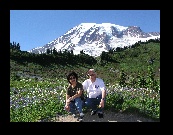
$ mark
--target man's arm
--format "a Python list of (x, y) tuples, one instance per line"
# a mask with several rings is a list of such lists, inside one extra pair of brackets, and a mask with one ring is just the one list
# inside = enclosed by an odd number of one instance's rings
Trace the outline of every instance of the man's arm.
[(104, 82), (102, 82), (102, 96), (101, 101), (99, 106), (102, 107), (104, 107), (104, 101), (106, 97), (106, 88)]
[(102, 79), (102, 86), (101, 84), (102, 90), (102, 99), (104, 100), (106, 97), (106, 88), (104, 83)]
[(104, 107), (104, 101), (106, 97), (106, 90), (104, 90), (106, 89), (102, 90), (102, 96), (99, 107), (105, 108)]
[(106, 89), (102, 90), (102, 99), (103, 101), (106, 97), (106, 90), (104, 90)]

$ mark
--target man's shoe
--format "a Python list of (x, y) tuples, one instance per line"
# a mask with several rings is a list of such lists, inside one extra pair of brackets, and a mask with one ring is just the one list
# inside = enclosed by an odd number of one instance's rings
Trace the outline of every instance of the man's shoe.
[(99, 118), (103, 118), (103, 112), (99, 112), (98, 115)]
[(91, 115), (95, 115), (96, 114), (96, 110), (92, 110), (91, 113)]

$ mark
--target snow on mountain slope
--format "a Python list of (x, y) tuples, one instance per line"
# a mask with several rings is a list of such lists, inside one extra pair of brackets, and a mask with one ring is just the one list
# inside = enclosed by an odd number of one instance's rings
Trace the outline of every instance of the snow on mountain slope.
[(82, 23), (77, 26), (74, 27), (68, 31), (63, 35), (52, 41), (42, 47), (38, 47), (33, 49), (27, 52), (36, 53), (46, 53), (48, 49), (53, 50), (54, 48), (58, 51), (62, 50), (60, 51), (69, 50), (67, 51), (73, 50), (74, 55), (75, 54), (79, 54), (83, 49), (84, 53), (85, 53), (95, 57), (100, 56), (100, 55), (104, 50), (106, 52), (113, 48), (128, 46), (132, 45), (139, 41), (145, 42), (146, 41), (150, 39), (155, 39), (159, 38), (160, 40), (160, 33), (158, 32), (154, 32), (146, 33), (141, 30), (140, 27), (135, 26), (131, 26), (127, 27), (122, 26), (109, 23), (95, 24), (97, 23)]

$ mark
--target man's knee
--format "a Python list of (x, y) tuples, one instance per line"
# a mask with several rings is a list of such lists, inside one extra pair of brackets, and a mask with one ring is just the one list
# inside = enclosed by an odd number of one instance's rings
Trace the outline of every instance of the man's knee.
[(90, 100), (86, 100), (84, 103), (85, 106), (87, 107), (91, 107), (92, 103)]

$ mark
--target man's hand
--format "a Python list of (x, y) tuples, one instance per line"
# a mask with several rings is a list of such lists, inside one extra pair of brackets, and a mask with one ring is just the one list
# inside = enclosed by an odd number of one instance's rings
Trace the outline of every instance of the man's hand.
[(101, 100), (99, 107), (100, 109), (101, 107), (104, 108), (104, 100)]

